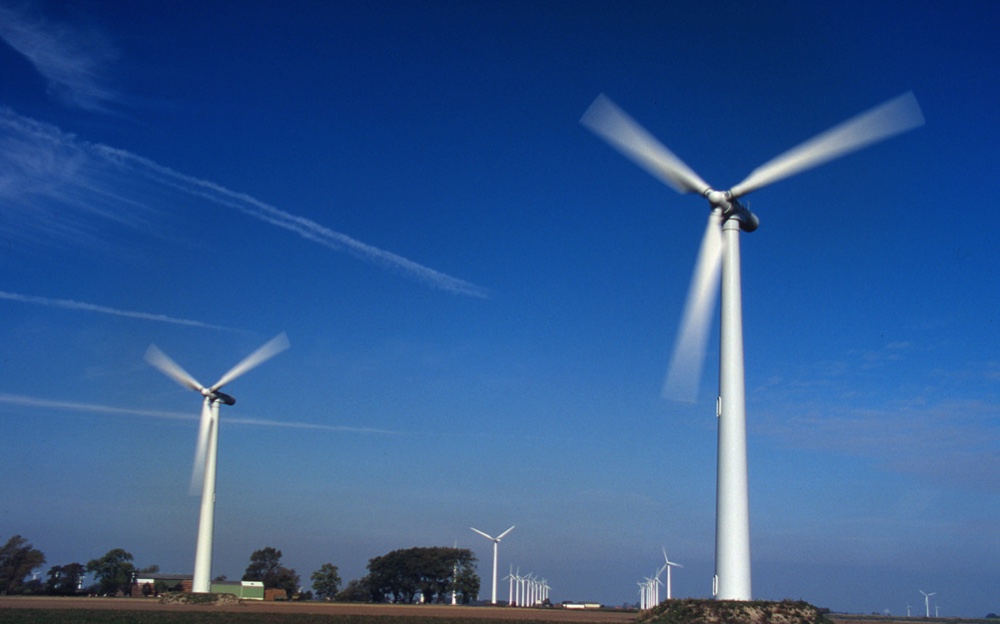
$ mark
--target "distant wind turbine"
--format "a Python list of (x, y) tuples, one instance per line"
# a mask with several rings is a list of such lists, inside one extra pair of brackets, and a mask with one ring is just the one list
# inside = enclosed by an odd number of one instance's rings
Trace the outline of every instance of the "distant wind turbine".
[(930, 618), (929, 597), (935, 595), (936, 592), (927, 593), (922, 590), (919, 590), (923, 595), (925, 599), (925, 617)]
[(500, 534), (496, 537), (492, 537), (484, 532), (470, 526), (470, 529), (493, 542), (493, 572), (492, 585), (491, 604), (497, 604), (497, 577), (498, 545), (502, 538), (512, 531), (516, 527), (512, 526)]
[(681, 564), (670, 561), (664, 548), (662, 548), (665, 562), (664, 568), (666, 569), (666, 596), (667, 600), (672, 599), (671, 578), (671, 567), (683, 567)]
[(234, 405), (235, 398), (220, 391), (223, 386), (256, 367), (287, 348), (289, 344), (285, 334), (281, 333), (237, 364), (210, 387), (203, 386), (154, 345), (150, 345), (145, 357), (148, 362), (181, 385), (200, 393), (204, 398), (192, 478), (192, 490), (201, 482), (201, 501), (192, 592), (197, 593), (210, 592), (215, 496), (217, 447), (220, 404)]
[(649, 606), (649, 599), (648, 595), (649, 591), (649, 583), (637, 582), (638, 587), (639, 585), (640, 603), (640, 610), (646, 610)]

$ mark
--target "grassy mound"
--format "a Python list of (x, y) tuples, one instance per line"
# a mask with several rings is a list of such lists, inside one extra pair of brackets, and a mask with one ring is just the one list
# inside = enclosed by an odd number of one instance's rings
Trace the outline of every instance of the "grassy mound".
[(730, 601), (690, 599), (686, 600), (669, 600), (643, 613), (637, 620), (643, 624), (833, 624), (817, 608), (805, 602), (797, 601), (770, 602), (764, 601)]

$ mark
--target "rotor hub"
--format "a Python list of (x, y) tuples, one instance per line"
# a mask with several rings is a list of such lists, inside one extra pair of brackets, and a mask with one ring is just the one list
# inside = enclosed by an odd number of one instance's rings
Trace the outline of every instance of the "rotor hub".
[(714, 209), (715, 208), (721, 208), (725, 214), (731, 207), (729, 194), (724, 192), (708, 189), (704, 194)]

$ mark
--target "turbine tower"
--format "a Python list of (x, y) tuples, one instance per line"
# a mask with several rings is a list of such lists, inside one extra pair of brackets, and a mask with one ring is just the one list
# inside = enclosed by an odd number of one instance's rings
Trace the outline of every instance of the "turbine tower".
[(914, 96), (909, 92), (849, 120), (767, 162), (727, 192), (714, 189), (602, 93), (581, 117), (582, 124), (679, 193), (696, 193), (708, 200), (710, 212), (663, 392), (669, 398), (694, 401), (698, 391), (708, 328), (714, 306), (720, 268), (722, 285), (721, 306), (719, 393), (716, 408), (718, 423), (716, 553), (713, 593), (717, 599), (751, 600), (751, 586), (744, 366), (741, 300), (740, 231), (753, 232), (759, 225), (758, 217), (737, 199), (757, 189), (923, 124), (923, 116)]
[(219, 404), (234, 405), (236, 399), (220, 391), (222, 387), (289, 347), (286, 335), (281, 333), (237, 364), (210, 387), (203, 386), (154, 345), (150, 345), (145, 357), (148, 362), (181, 385), (196, 391), (204, 397), (191, 484), (192, 490), (201, 485), (201, 501), (192, 592), (197, 593), (206, 593), (210, 592), (213, 535), (219, 412)]
[(475, 532), (493, 542), (493, 572), (492, 585), (491, 604), (497, 604), (497, 573), (498, 551), (498, 545), (502, 538), (515, 528), (513, 526), (508, 529), (497, 536), (493, 537), (475, 528), (469, 527)]

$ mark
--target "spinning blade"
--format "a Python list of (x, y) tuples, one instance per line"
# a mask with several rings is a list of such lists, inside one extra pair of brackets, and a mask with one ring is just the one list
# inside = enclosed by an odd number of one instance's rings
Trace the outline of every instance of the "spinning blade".
[(183, 386), (198, 392), (202, 392), (203, 386), (181, 367), (154, 345), (150, 345), (145, 355), (147, 362)]
[(289, 347), (289, 343), (286, 334), (282, 332), (274, 338), (241, 361), (217, 381), (210, 389), (213, 391), (217, 390)]
[(912, 92), (908, 92), (848, 120), (780, 155), (756, 169), (743, 181), (730, 189), (732, 197), (738, 197), (778, 181), (852, 152), (874, 143), (922, 125), (924, 120), (921, 110)]
[(678, 334), (662, 392), (665, 398), (692, 403), (696, 400), (702, 374), (709, 328), (712, 319), (719, 290), (719, 280), (723, 247), (723, 239), (721, 233), (721, 211), (715, 208), (711, 213), (703, 236)]
[(211, 400), (208, 396), (204, 398), (200, 421), (199, 432), (193, 466), (190, 489), (192, 495), (200, 494), (202, 491), (205, 467), (207, 458), (208, 440), (212, 422)]
[(672, 152), (618, 107), (606, 96), (601, 94), (595, 100), (581, 118), (580, 122), (650, 173), (680, 193), (689, 193), (704, 194), (711, 187)]

